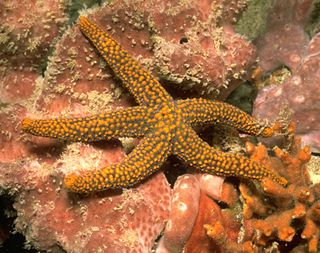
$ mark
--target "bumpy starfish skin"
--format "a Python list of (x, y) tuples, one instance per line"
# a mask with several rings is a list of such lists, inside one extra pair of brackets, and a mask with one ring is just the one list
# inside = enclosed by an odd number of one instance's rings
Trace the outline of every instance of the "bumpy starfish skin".
[(149, 129), (149, 127), (152, 123), (151, 114), (152, 116), (152, 107), (138, 106), (136, 107), (132, 107), (124, 110), (102, 113), (97, 115), (79, 118), (58, 118), (54, 120), (50, 119), (34, 120), (27, 118), (23, 120), (22, 126), (24, 130), (34, 135), (46, 137), (53, 137), (61, 140), (76, 141), (87, 141), (85, 142), (121, 137), (142, 137)]
[(39, 136), (58, 138), (63, 140), (76, 141), (93, 141), (121, 137), (143, 137), (139, 144), (121, 163), (115, 164), (99, 170), (89, 171), (80, 175), (72, 174), (65, 176), (65, 184), (68, 189), (75, 192), (84, 193), (103, 190), (110, 188), (127, 187), (134, 185), (159, 169), (170, 154), (174, 154), (189, 165), (208, 173), (224, 176), (236, 176), (245, 178), (261, 180), (267, 176), (285, 187), (287, 180), (244, 156), (237, 154), (227, 154), (215, 149), (200, 139), (192, 127), (197, 124), (214, 123), (221, 123), (232, 126), (245, 133), (259, 136), (270, 137), (276, 130), (276, 126), (270, 127), (260, 125), (254, 118), (235, 107), (225, 103), (203, 99), (174, 100), (153, 76), (137, 62), (108, 34), (104, 32), (94, 24), (84, 17), (80, 17), (79, 25), (82, 32), (95, 46), (116, 74), (122, 81), (124, 85), (133, 95), (139, 106), (112, 112), (108, 112), (93, 116), (81, 118), (33, 119), (25, 118), (20, 125), (23, 131)]

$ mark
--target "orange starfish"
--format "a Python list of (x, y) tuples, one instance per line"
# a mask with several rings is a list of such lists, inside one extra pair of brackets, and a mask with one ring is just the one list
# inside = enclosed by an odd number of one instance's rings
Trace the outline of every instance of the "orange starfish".
[(275, 127), (265, 127), (259, 124), (254, 118), (237, 108), (225, 103), (203, 99), (174, 100), (166, 91), (152, 74), (131, 57), (128, 52), (122, 49), (118, 42), (85, 17), (80, 17), (79, 22), (80, 29), (98, 50), (138, 103), (139, 106), (82, 118), (33, 119), (25, 118), (21, 124), (22, 130), (35, 135), (73, 141), (93, 141), (121, 137), (143, 137), (140, 143), (127, 157), (123, 162), (106, 167), (99, 170), (89, 171), (81, 175), (70, 174), (65, 177), (65, 186), (71, 191), (83, 193), (104, 190), (110, 188), (129, 187), (141, 181), (160, 168), (169, 155), (173, 154), (191, 166), (204, 172), (224, 176), (236, 176), (245, 178), (261, 180), (268, 177), (284, 186), (288, 183), (286, 179), (270, 171), (263, 166), (239, 154), (228, 154), (215, 149), (199, 138), (192, 126), (207, 123), (223, 123), (234, 127), (248, 134), (267, 137), (271, 136), (275, 131)]

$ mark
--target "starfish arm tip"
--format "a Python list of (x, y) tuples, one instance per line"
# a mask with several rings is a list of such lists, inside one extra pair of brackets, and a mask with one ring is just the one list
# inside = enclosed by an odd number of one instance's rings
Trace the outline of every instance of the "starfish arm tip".
[(64, 178), (64, 184), (67, 189), (72, 190), (74, 187), (77, 177), (74, 173), (72, 173), (68, 175)]
[(282, 186), (285, 187), (288, 185), (288, 180), (285, 178), (281, 176), (277, 175), (278, 176), (275, 176), (274, 180)]
[(26, 117), (26, 118), (23, 119), (20, 124), (20, 129), (24, 132), (29, 132), (30, 130), (31, 129), (32, 129), (34, 121), (34, 120), (31, 119)]
[(100, 183), (99, 173), (96, 173), (96, 171), (89, 171), (77, 176), (74, 172), (65, 176), (64, 181), (64, 185), (67, 190), (71, 192), (82, 194), (85, 194), (97, 191), (105, 190), (109, 188), (110, 188), (110, 186), (106, 184)]
[(82, 22), (87, 20), (88, 19), (84, 16), (79, 16), (79, 22)]
[(85, 16), (80, 16), (78, 22), (78, 26), (79, 24), (80, 28), (88, 25), (90, 22)]
[(262, 129), (261, 134), (260, 132), (260, 136), (264, 137), (266, 138), (271, 137), (276, 133), (280, 132), (282, 127), (280, 123), (278, 122), (276, 122), (270, 126), (268, 126)]

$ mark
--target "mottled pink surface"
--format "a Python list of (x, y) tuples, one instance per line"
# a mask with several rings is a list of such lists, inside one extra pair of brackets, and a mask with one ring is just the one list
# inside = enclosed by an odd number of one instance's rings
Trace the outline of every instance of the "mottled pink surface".
[[(121, 191), (111, 191), (98, 195), (81, 198), (67, 193), (62, 185), (61, 176), (62, 168), (53, 170), (54, 166), (50, 166), (38, 161), (29, 161), (23, 164), (15, 165), (0, 164), (0, 184), (2, 189), (6, 189), (15, 194), (15, 200), (14, 207), (17, 211), (18, 216), (15, 222), (16, 230), (24, 234), (27, 240), (38, 249), (57, 252), (150, 252), (155, 240), (164, 226), (164, 222), (167, 218), (168, 213), (170, 189), (162, 173), (158, 174), (140, 186), (124, 191), (121, 195)], [(104, 154), (110, 159), (115, 156), (115, 150), (111, 149)], [(82, 151), (80, 155), (90, 155), (90, 151)], [(111, 162), (119, 160), (114, 158)]]
[[(172, 195), (171, 212), (162, 237), (156, 251), (158, 253), (185, 252), (213, 252), (223, 252), (224, 245), (218, 245), (206, 235), (203, 225), (208, 224), (214, 224), (218, 221), (224, 224), (228, 235), (228, 240), (235, 241), (239, 231), (239, 223), (231, 218), (230, 213), (236, 214), (236, 211), (230, 211), (235, 205), (239, 198), (238, 194), (234, 186), (229, 183), (224, 182), (224, 178), (206, 174), (187, 174), (179, 177), (175, 183)], [(217, 205), (215, 201), (220, 201), (226, 204), (229, 208), (224, 210)]]
[[(1, 50), (1, 56), (8, 58), (9, 62), (1, 62), (0, 98), (2, 103), (0, 114), (1, 131), (0, 136), (0, 191), (12, 194), (15, 201), (14, 206), (18, 213), (15, 223), (16, 230), (24, 234), (29, 242), (39, 250), (58, 252), (150, 252), (156, 239), (165, 227), (165, 222), (169, 219), (162, 241), (167, 249), (183, 249), (194, 229), (196, 219), (205, 215), (208, 209), (200, 208), (199, 194), (207, 194), (206, 198), (217, 211), (221, 210), (210, 197), (230, 203), (223, 193), (228, 192), (237, 197), (228, 186), (224, 192), (221, 177), (187, 175), (177, 181), (174, 198), (166, 179), (161, 171), (136, 187), (123, 191), (111, 191), (83, 198), (66, 192), (63, 186), (63, 177), (70, 172), (93, 169), (121, 161), (125, 155), (120, 142), (114, 142), (89, 144), (79, 143), (68, 144), (23, 134), (19, 130), (19, 123), (24, 116), (44, 118), (60, 116), (82, 116), (132, 105), (132, 99), (114, 78), (111, 72), (76, 26), (68, 29), (56, 43), (43, 77), (39, 75), (38, 68), (66, 20), (63, 2), (51, 1), (41, 4), (35, 1), (24, 1), (11, 11), (1, 3), (0, 15), (4, 24), (14, 29), (10, 38), (17, 48), (17, 52)], [(110, 33), (132, 54), (164, 81), (166, 87), (173, 86), (214, 97), (224, 98), (240, 83), (235, 80), (243, 74), (255, 60), (256, 48), (243, 37), (235, 33), (232, 26), (244, 7), (243, 1), (159, 1), (123, 1), (117, 0), (110, 6), (104, 5), (90, 11), (88, 17)], [(17, 34), (32, 34), (18, 41)], [(202, 223), (197, 227), (201, 230)]]
[(302, 136), (302, 142), (306, 145), (310, 145), (313, 149), (315, 151), (319, 152), (320, 148), (320, 101), (319, 103), (320, 91), (319, 87), (320, 79), (320, 34), (317, 34), (310, 42), (306, 51), (293, 74), (291, 78), (283, 84), (276, 86), (270, 86), (260, 90), (254, 105), (254, 115), (263, 118), (267, 118), (271, 121), (276, 120), (281, 110), (287, 109), (286, 110), (292, 113), (292, 120), (297, 123), (297, 134)]
[(307, 35), (304, 31), (304, 26), (309, 16), (313, 1), (311, 0), (298, 0), (286, 1), (276, 0), (271, 10), (268, 17), (267, 30), (264, 35), (259, 38), (256, 43), (258, 56), (260, 60), (259, 64), (266, 72), (282, 65), (288, 66), (291, 70), (295, 71), (298, 66), (305, 51), (309, 40)]
[[(155, 240), (163, 229), (170, 210), (171, 190), (163, 173), (158, 173), (138, 186), (128, 190), (111, 191), (83, 198), (67, 193), (63, 185), (63, 177), (70, 172), (99, 168), (122, 160), (125, 154), (119, 141), (103, 142), (93, 144), (77, 143), (60, 143), (54, 140), (27, 135), (20, 132), (19, 123), (23, 117), (28, 116), (40, 118), (62, 116), (82, 116), (129, 105), (128, 96), (118, 99), (122, 92), (112, 77), (112, 72), (100, 63), (100, 59), (76, 26), (68, 30), (56, 44), (54, 52), (49, 58), (47, 68), (42, 79), (37, 69), (58, 31), (45, 22), (33, 21), (31, 27), (27, 26), (30, 19), (23, 20), (22, 24), (26, 23), (27, 28), (20, 28), (10, 23), (17, 20), (8, 17), (11, 12), (2, 10), (1, 15), (8, 26), (15, 27), (11, 40), (15, 39), (15, 34), (29, 29), (34, 36), (43, 35), (39, 49), (28, 53), (17, 41), (18, 49), (15, 53), (0, 50), (9, 60), (1, 68), (3, 79), (1, 79), (0, 94), (2, 104), (0, 114), (1, 131), (0, 136), (0, 192), (13, 194), (14, 202), (13, 206), (19, 216), (15, 221), (15, 230), (25, 235), (28, 242), (39, 250), (58, 252), (150, 252)], [(54, 24), (59, 24), (51, 12), (47, 12), (48, 7), (45, 3), (42, 7), (47, 11), (42, 16), (52, 18)], [(37, 3), (30, 2), (35, 16), (39, 11)], [(42, 29), (48, 29), (48, 37)], [(24, 6), (18, 5), (16, 12)]]
[(5, 103), (12, 102), (18, 102), (31, 96), (35, 88), (35, 81), (39, 75), (39, 66), (44, 60), (49, 51), (53, 41), (58, 36), (59, 30), (62, 30), (67, 20), (65, 12), (67, 4), (62, 1), (61, 2), (50, 0), (42, 3), (35, 1), (24, 0), (22, 1), (0, 1), (0, 7), (1, 27), (2, 25), (0, 48), (0, 73), (1, 77), (0, 82), (0, 100)]
[(0, 162), (6, 162), (13, 161), (29, 154), (20, 138), (20, 134), (17, 128), (19, 121), (23, 116), (26, 109), (26, 101), (32, 101), (36, 88), (36, 83), (39, 78), (39, 69), (52, 45), (52, 42), (58, 35), (59, 30), (62, 30), (67, 20), (64, 11), (67, 6), (63, 2), (51, 1), (47, 1), (41, 4), (36, 1), (1, 1), (0, 6), (1, 27), (2, 25), (0, 48), (0, 102), (1, 106), (0, 113)]
[(164, 247), (170, 252), (182, 252), (184, 246), (189, 238), (194, 226), (197, 215), (199, 211), (200, 191), (200, 187), (199, 182), (195, 176), (191, 175), (182, 175), (176, 182), (173, 191), (171, 211), (165, 230), (163, 240)]
[(110, 6), (100, 8), (92, 15), (87, 16), (108, 31), (127, 49), (135, 56), (141, 58), (142, 62), (154, 71), (155, 75), (159, 77), (164, 81), (169, 81), (169, 86), (181, 87), (186, 90), (190, 90), (215, 97), (219, 94), (219, 98), (225, 98), (240, 82), (234, 82), (233, 76), (242, 76), (255, 60), (255, 47), (244, 38), (234, 32), (232, 25), (244, 6), (243, 1), (202, 1), (198, 0), (189, 2), (152, 0), (148, 1), (123, 1), (114, 1)]
[[(276, 120), (281, 110), (287, 111), (287, 115), (292, 113), (292, 120), (297, 123), (297, 134), (302, 136), (302, 140), (305, 145), (310, 145), (314, 151), (320, 152), (320, 105), (319, 101), (320, 93), (319, 85), (320, 81), (320, 34), (316, 34), (310, 42), (304, 31), (303, 27), (307, 19), (312, 1), (308, 0), (302, 1), (277, 1), (270, 17), (268, 30), (264, 36), (258, 40), (258, 54), (261, 60), (260, 63), (264, 70), (271, 70), (282, 65), (287, 65), (292, 72), (292, 77), (284, 83), (277, 86), (268, 86), (259, 91), (258, 95), (254, 104), (254, 116), (261, 118), (266, 118), (270, 121)], [(277, 144), (276, 138), (271, 140), (272, 145)]]

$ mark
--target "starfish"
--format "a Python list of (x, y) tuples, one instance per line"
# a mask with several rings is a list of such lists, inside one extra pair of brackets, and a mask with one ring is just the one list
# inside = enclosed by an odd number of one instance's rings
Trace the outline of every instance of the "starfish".
[(261, 181), (265, 178), (270, 178), (283, 186), (287, 185), (287, 180), (258, 163), (240, 154), (228, 154), (212, 147), (198, 136), (193, 127), (201, 124), (214, 123), (222, 123), (234, 127), (240, 131), (252, 135), (267, 137), (273, 135), (276, 130), (276, 123), (272, 126), (263, 126), (252, 117), (239, 109), (226, 103), (199, 98), (200, 99), (174, 100), (151, 73), (137, 62), (118, 42), (92, 22), (83, 16), (79, 17), (79, 28), (97, 49), (117, 76), (121, 79), (123, 84), (134, 97), (139, 105), (133, 107), (86, 117), (45, 119), (35, 119), (25, 118), (21, 124), (21, 129), (26, 132), (38, 136), (48, 137), (71, 141), (82, 141), (86, 142), (123, 137), (143, 137), (137, 146), (122, 162), (108, 166), (104, 168), (85, 172), (80, 175), (73, 173), (66, 175), (64, 182), (67, 189), (74, 192), (85, 193), (105, 190), (111, 188), (125, 188), (137, 184), (159, 169), (169, 155), (173, 154), (189, 165), (204, 172), (221, 176), (233, 176)]

